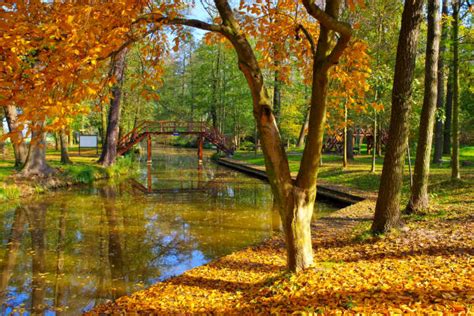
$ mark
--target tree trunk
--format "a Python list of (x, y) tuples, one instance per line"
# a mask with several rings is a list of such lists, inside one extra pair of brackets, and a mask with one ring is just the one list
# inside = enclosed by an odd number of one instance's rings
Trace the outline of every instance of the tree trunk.
[[(436, 120), (435, 126), (434, 147), (433, 163), (437, 164), (441, 163), (443, 151), (443, 119), (441, 116), (441, 111), (444, 105), (445, 81), (444, 74), (444, 62), (446, 46), (446, 43), (448, 35), (448, 29), (445, 23), (441, 23), (442, 32), (441, 35), (439, 52), (438, 67), (438, 80), (437, 107), (438, 116)], [(448, 0), (442, 0), (442, 16), (448, 16)]]
[(459, 20), (460, 0), (452, 0), (453, 14), (453, 28), (452, 32), (453, 54), (453, 101), (452, 124), (452, 155), (451, 159), (452, 175), (452, 179), (460, 179), (459, 152), (459, 82)]
[(431, 150), (432, 140), (437, 101), (438, 87), (438, 62), (440, 34), (439, 0), (428, 0), (428, 28), (425, 64), (425, 74), (424, 97), (420, 120), (419, 135), (417, 147), (413, 181), (413, 185), (411, 189), (411, 196), (406, 211), (408, 213), (420, 213), (427, 209), (429, 205), (428, 187), (430, 166)]
[(57, 172), (47, 164), (46, 159), (46, 136), (43, 130), (43, 123), (36, 123), (33, 127), (32, 135), (27, 159), (23, 168), (20, 174), (27, 177), (34, 176), (49, 176)]
[(112, 97), (109, 112), (107, 130), (105, 141), (99, 163), (105, 166), (109, 166), (115, 163), (117, 152), (117, 146), (119, 135), (119, 127), (121, 107), (122, 86), (126, 64), (126, 56), (129, 48), (124, 48), (112, 58), (110, 76), (112, 76), (116, 79), (116, 83), (112, 88)]
[(61, 151), (61, 163), (64, 164), (72, 164), (72, 162), (69, 157), (68, 148), (67, 134), (63, 131), (62, 130), (59, 134)]
[(28, 153), (28, 149), (23, 139), (22, 131), (18, 129), (17, 115), (17, 111), (15, 106), (11, 105), (4, 107), (5, 115), (8, 127), (10, 134), (10, 139), (12, 143), (15, 159), (15, 168), (21, 168), (24, 164), (26, 160)]
[(348, 104), (344, 103), (344, 119), (343, 138), (343, 168), (346, 168), (348, 164), (347, 157), (347, 151), (348, 153), (347, 146), (348, 141), (347, 139), (348, 127), (347, 129), (348, 112), (347, 105)]
[(275, 61), (274, 63), (277, 70), (274, 71), (274, 77), (273, 90), (274, 88), (273, 95), (273, 109), (275, 117), (278, 125), (280, 121), (281, 103), (281, 94), (280, 90), (281, 86), (281, 81), (280, 81), (278, 68), (280, 64), (279, 61)]
[[(375, 173), (376, 171), (376, 145), (378, 141), (377, 128), (378, 128), (377, 123), (377, 112), (374, 108), (373, 128), (373, 133), (372, 131), (373, 137), (373, 147), (371, 155), (371, 173)], [(360, 144), (359, 147), (360, 149)]]
[(353, 160), (354, 158), (354, 152), (353, 133), (353, 129), (351, 128), (349, 128), (345, 136), (346, 138), (346, 154), (347, 160)]
[(371, 230), (375, 233), (383, 233), (399, 225), (400, 211), (400, 193), (402, 185), (402, 174), (408, 139), (408, 129), (410, 109), (410, 101), (419, 33), (419, 29), (423, 16), (422, 12), (424, 0), (406, 0), (404, 6), (397, 50), (395, 70), (392, 94), (392, 104), (388, 143), (385, 156), (375, 214)]
[(306, 130), (308, 129), (309, 121), (309, 108), (305, 116), (305, 120), (301, 127), (298, 139), (297, 146), (299, 148), (303, 148), (305, 144), (305, 140)]
[(443, 134), (443, 154), (447, 155), (451, 154), (451, 137), (452, 119), (453, 97), (453, 82), (454, 84), (453, 77), (453, 64), (451, 60), (450, 64), (448, 77), (447, 84), (446, 101), (445, 114), (445, 118)]

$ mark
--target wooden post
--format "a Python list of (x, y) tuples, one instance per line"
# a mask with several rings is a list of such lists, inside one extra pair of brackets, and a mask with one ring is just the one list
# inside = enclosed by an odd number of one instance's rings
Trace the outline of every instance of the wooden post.
[(151, 136), (148, 132), (147, 139), (147, 164), (150, 164), (151, 166), (152, 160), (152, 147)]
[(200, 135), (198, 138), (198, 160), (199, 164), (202, 164), (203, 158), (203, 137)]
[(152, 191), (152, 180), (151, 167), (151, 163), (149, 164), (147, 164), (147, 188), (149, 193), (153, 192)]

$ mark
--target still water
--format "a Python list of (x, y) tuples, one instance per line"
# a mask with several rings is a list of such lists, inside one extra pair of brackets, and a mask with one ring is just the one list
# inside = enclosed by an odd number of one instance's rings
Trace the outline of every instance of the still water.
[[(143, 162), (138, 176), (115, 184), (105, 183), (48, 193), (16, 204), (0, 206), (0, 291), (1, 313), (80, 314), (96, 305), (143, 288), (246, 246), (258, 243), (271, 235), (279, 226), (279, 217), (271, 211), (272, 199), (270, 189), (266, 183), (219, 166), (207, 159), (199, 167), (195, 150), (163, 148), (155, 148), (152, 167)], [(334, 207), (318, 202), (317, 216), (332, 211)]]

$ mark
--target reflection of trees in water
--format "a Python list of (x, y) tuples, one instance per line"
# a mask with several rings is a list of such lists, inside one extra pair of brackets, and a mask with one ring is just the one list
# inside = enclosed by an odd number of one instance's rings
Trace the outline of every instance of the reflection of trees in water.
[(0, 280), (0, 301), (4, 302), (7, 296), (6, 289), (8, 285), (11, 278), (18, 254), (19, 249), (21, 244), (21, 240), (23, 233), (25, 221), (25, 210), (21, 207), (17, 207), (15, 211), (14, 210), (13, 222), (11, 226), (10, 233), (8, 240), (7, 248), (3, 259), (0, 264), (1, 277)]
[(27, 215), (29, 227), (29, 231), (31, 236), (32, 260), (31, 306), (32, 314), (42, 314), (46, 307), (45, 302), (46, 281), (45, 276), (46, 269), (45, 254), (46, 256), (45, 225), (47, 204), (42, 202), (37, 203), (26, 206), (25, 209)]
[[(271, 233), (271, 219), (268, 211), (271, 200), (268, 189), (263, 183), (234, 174), (228, 170), (205, 164), (199, 169), (193, 151), (193, 164), (181, 161), (178, 165), (183, 172), (181, 176), (171, 167), (166, 172), (170, 185), (173, 176), (182, 178), (183, 187), (210, 188), (210, 193), (167, 194), (148, 196), (131, 194), (128, 184), (111, 185), (89, 191), (58, 192), (50, 196), (45, 194), (36, 205), (19, 208), (8, 216), (13, 222), (1, 266), (0, 290), (9, 288), (14, 293), (27, 294), (36, 312), (44, 311), (44, 304), (49, 304), (48, 309), (60, 310), (68, 305), (67, 314), (79, 314), (84, 308), (138, 289), (137, 283), (146, 285), (175, 273), (177, 267), (182, 270), (258, 241)], [(31, 238), (22, 238), (22, 230), (27, 223)], [(182, 158), (176, 155), (171, 161)], [(34, 285), (35, 290), (30, 290), (29, 285)], [(30, 247), (33, 252), (34, 256), (30, 256)]]

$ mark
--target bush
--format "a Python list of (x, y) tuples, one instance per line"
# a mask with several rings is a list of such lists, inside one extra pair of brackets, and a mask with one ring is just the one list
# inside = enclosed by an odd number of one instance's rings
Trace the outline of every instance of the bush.
[(132, 174), (138, 170), (137, 164), (135, 160), (133, 159), (133, 155), (130, 155), (126, 156), (118, 157), (115, 164), (107, 168), (106, 171), (109, 178), (115, 178), (119, 177), (123, 175)]

